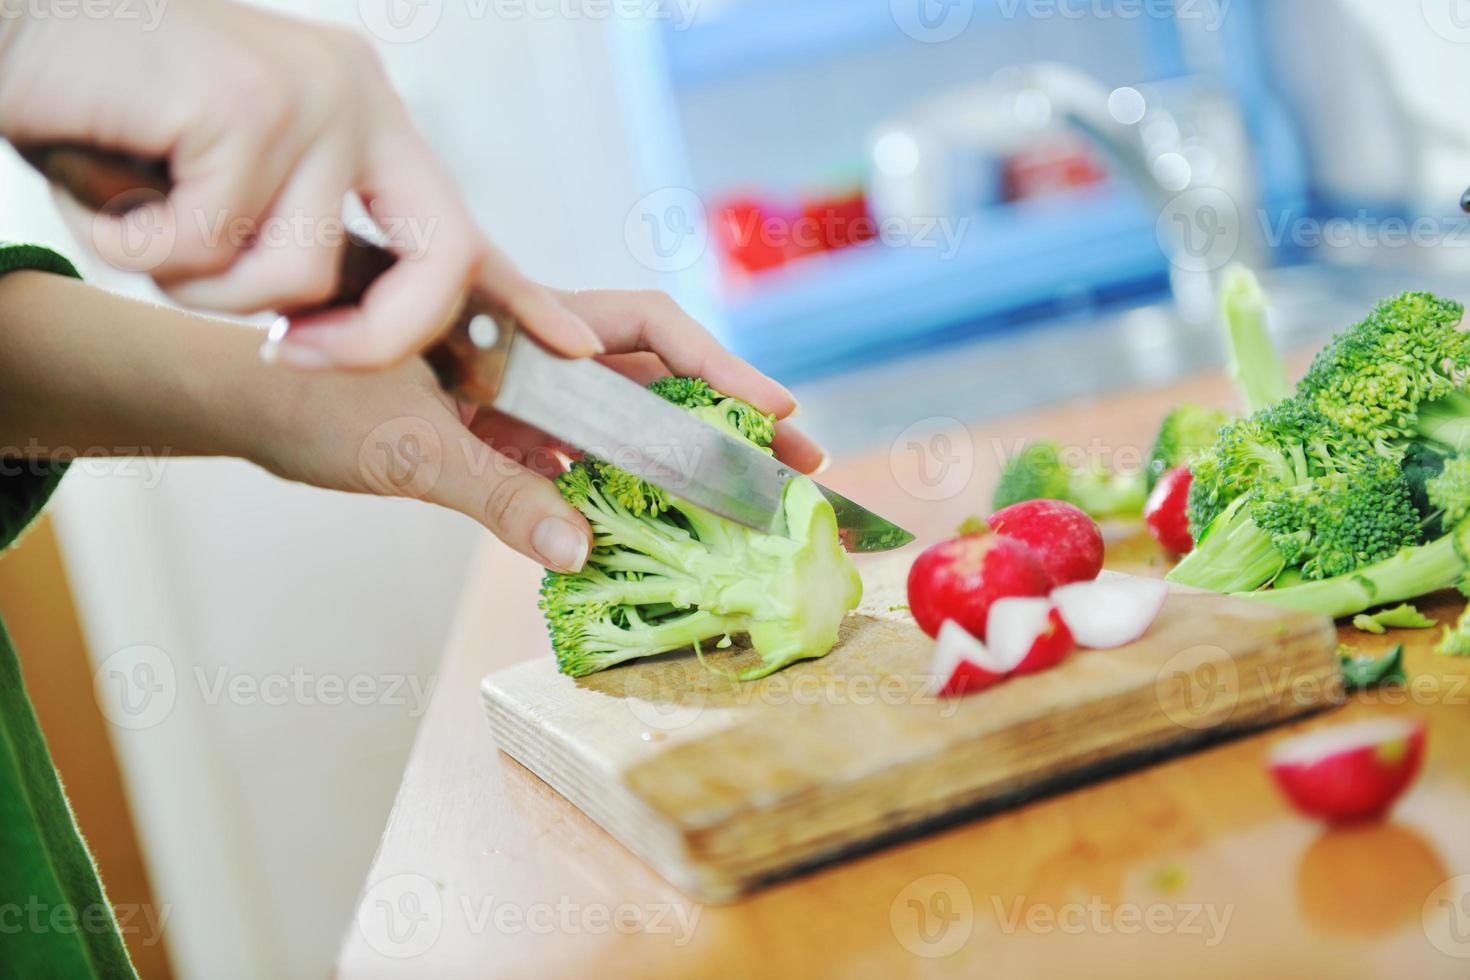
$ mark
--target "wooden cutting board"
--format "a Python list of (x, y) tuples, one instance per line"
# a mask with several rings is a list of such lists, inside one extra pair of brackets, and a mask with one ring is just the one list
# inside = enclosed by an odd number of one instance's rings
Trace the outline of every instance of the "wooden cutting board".
[[(1210, 594), (1174, 591), (1146, 638), (1123, 649), (1078, 652), (1057, 668), (960, 699), (937, 700), (929, 693), (931, 644), (901, 607), (907, 560), (879, 560), (863, 568), (867, 592), (863, 607), (847, 618), (838, 647), (822, 660), (803, 662), (762, 681), (741, 684), (704, 668), (689, 652), (663, 655), (576, 680), (557, 674), (550, 653), (485, 678), (482, 695), (499, 746), (546, 781), (682, 890), (702, 901), (725, 901), (765, 882), (960, 816), (986, 812), (1341, 701), (1334, 625), (1329, 619)], [(752, 650), (735, 648), (710, 655), (711, 665), (736, 670), (757, 662)]]

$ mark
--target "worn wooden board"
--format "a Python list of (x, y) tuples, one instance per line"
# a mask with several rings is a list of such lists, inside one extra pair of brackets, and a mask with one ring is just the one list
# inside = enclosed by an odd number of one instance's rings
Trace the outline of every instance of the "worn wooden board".
[[(868, 598), (846, 623), (839, 646), (823, 660), (801, 663), (762, 681), (740, 684), (707, 669), (690, 653), (669, 654), (576, 680), (559, 675), (547, 655), (485, 677), (483, 699), (499, 744), (689, 895), (708, 901), (727, 900), (770, 880), (938, 823), (1012, 804), (1237, 732), (1256, 728), (1341, 701), (1334, 626), (1328, 619), (1203, 593), (1174, 592), (1146, 638), (1118, 650), (1078, 652), (1058, 668), (955, 701), (933, 698), (928, 667), (932, 644), (899, 608), (904, 561), (867, 565)], [(754, 652), (734, 648), (708, 658), (717, 667), (737, 669), (755, 662)]]

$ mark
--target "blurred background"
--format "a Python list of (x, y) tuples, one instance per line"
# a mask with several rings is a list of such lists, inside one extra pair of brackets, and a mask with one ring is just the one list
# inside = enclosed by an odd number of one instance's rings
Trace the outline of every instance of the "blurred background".
[[(1282, 343), (1302, 345), (1356, 319), (1377, 296), (1411, 286), (1469, 295), (1470, 232), (1456, 206), (1470, 175), (1470, 13), (1456, 0), (722, 0), (297, 0), (280, 8), (339, 22), (372, 38), (423, 129), (449, 163), (484, 228), (533, 275), (557, 285), (666, 288), (736, 349), (795, 389), (812, 432), (842, 454), (887, 450), (901, 431), (929, 420), (979, 420), (1129, 386), (1156, 384), (1219, 363), (1211, 276), (1233, 259), (1261, 269)], [(129, 935), (146, 976), (325, 976), (386, 819), (460, 592), (460, 578), (483, 533), (467, 519), (415, 504), (330, 494), (282, 483), (241, 462), (143, 460), (76, 466), (45, 522), (0, 568), (0, 593), (59, 763), (115, 898), (167, 910), (166, 928)], [(6, 238), (45, 241), (76, 257), (91, 281), (145, 296), (152, 286), (101, 266), (62, 231), (44, 184), (6, 152), (0, 163), (0, 213)], [(100, 711), (92, 690), (141, 671), (164, 696), (142, 715)], [(363, 680), (359, 697), (329, 694), (321, 679)]]

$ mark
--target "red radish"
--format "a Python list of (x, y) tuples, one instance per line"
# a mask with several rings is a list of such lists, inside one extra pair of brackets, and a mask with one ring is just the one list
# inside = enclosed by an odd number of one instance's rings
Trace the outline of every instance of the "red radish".
[(977, 637), (984, 636), (990, 607), (995, 600), (1011, 596), (1044, 596), (1050, 587), (1050, 581), (1030, 549), (1018, 540), (987, 535), (968, 535), (946, 541), (929, 548), (916, 559), (908, 576), (908, 595), (911, 612), (921, 629), (930, 636), (936, 636), (943, 621), (953, 620)]
[(1421, 765), (1426, 733), (1422, 722), (1410, 719), (1378, 718), (1317, 730), (1287, 740), (1275, 746), (1270, 754), (1270, 769), (1281, 790), (1302, 814), (1335, 822), (1382, 816), (1414, 779)]
[(988, 648), (954, 620), (946, 620), (938, 631), (938, 638), (933, 655), (934, 693), (941, 697), (954, 697), (983, 690), (1002, 681), (1009, 671), (1011, 665), (1001, 663)]
[(1189, 527), (1187, 506), (1192, 474), (1187, 466), (1173, 468), (1161, 478), (1150, 494), (1144, 510), (1145, 523), (1155, 540), (1168, 551), (1174, 554), (1186, 554), (1193, 549), (1194, 543)]
[(1058, 665), (1074, 649), (1074, 641), (1071, 633), (1049, 600), (1041, 598), (1006, 598), (995, 601), (991, 607), (986, 637), (989, 648), (1001, 662), (1015, 664), (1011, 672), (1016, 675), (1037, 672)]
[(1106, 649), (1125, 645), (1143, 636), (1161, 610), (1168, 593), (1168, 586), (1161, 580), (1121, 575), (1088, 582), (1069, 584), (1053, 591), (1050, 597), (1078, 645), (1094, 649)]
[(987, 518), (987, 525), (997, 534), (1021, 540), (1030, 547), (1055, 586), (1095, 579), (1103, 567), (1104, 543), (1098, 524), (1081, 509), (1062, 501), (1041, 499), (1021, 502), (1002, 509)]

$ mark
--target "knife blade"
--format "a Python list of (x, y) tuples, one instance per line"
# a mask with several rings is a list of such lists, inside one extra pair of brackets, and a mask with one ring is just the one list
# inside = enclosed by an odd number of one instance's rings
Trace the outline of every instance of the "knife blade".
[[(497, 409), (710, 511), (759, 531), (781, 531), (785, 487), (797, 474), (770, 455), (707, 424), (596, 361), (560, 358), (520, 331), (514, 317), (491, 298), (472, 291), (445, 339), (424, 354), (444, 389), (461, 400)], [(173, 187), (166, 163), (78, 145), (21, 146), (21, 154), (38, 170), (93, 210), (123, 213), (151, 195), (167, 197)], [(844, 546), (852, 552), (885, 552), (913, 541), (913, 535), (849, 499), (818, 484), (833, 507)], [(336, 295), (319, 309), (358, 304), (371, 282), (397, 262), (396, 255), (377, 245), (349, 235)]]
[[(491, 406), (700, 507), (757, 530), (775, 534), (785, 530), (782, 503), (786, 485), (798, 474), (770, 455), (711, 426), (595, 361), (560, 358), (519, 332), (510, 342), (504, 370)], [(835, 510), (844, 545), (854, 553), (893, 550), (914, 539), (911, 534), (838, 493), (817, 484)]]

